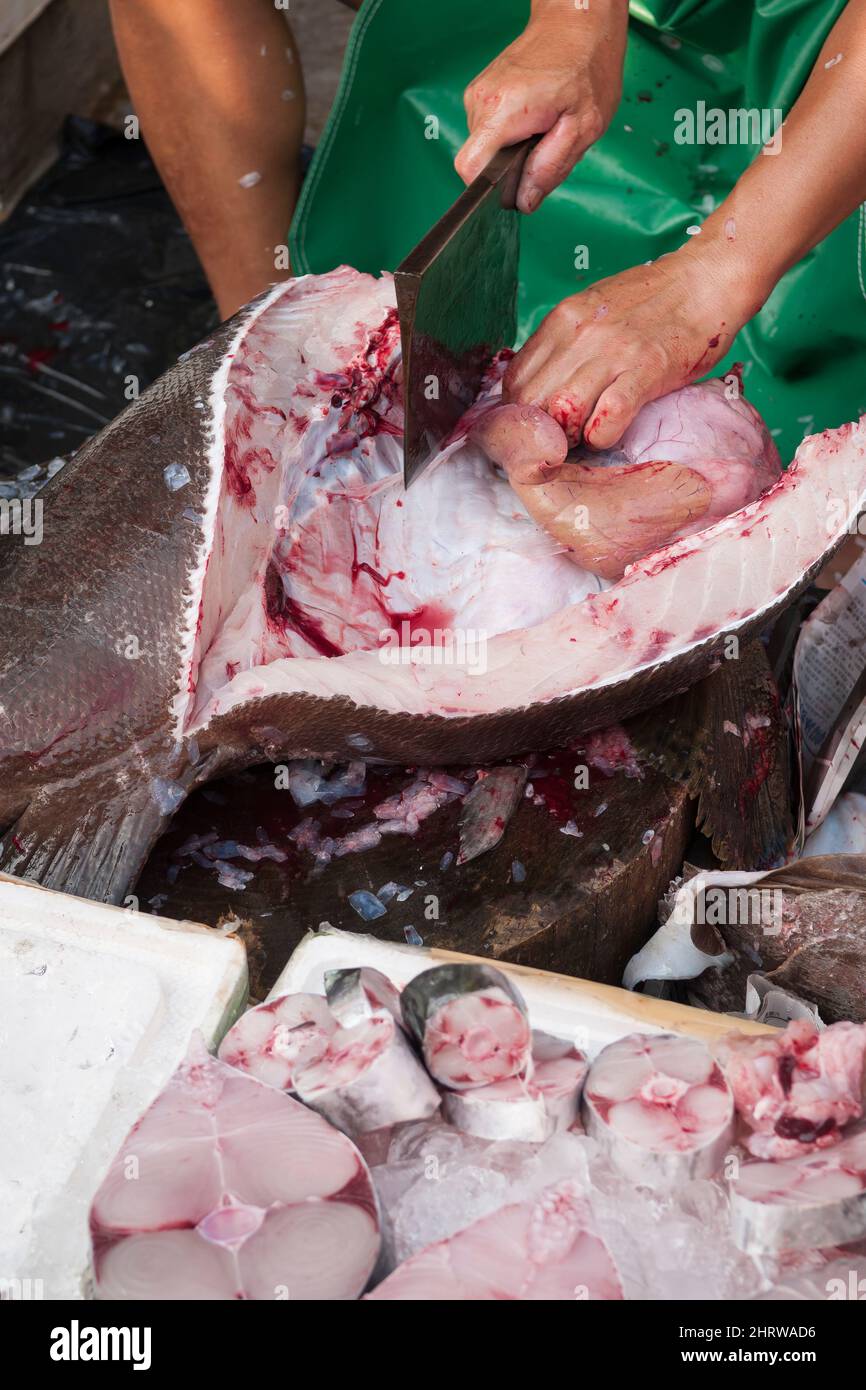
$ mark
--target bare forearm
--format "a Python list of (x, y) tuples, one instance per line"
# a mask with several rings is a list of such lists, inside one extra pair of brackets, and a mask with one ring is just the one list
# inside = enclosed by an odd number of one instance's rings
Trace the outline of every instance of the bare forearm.
[(701, 234), (683, 252), (717, 264), (725, 281), (742, 285), (750, 302), (742, 304), (744, 319), (757, 311), (784, 273), (839, 225), (866, 197), (866, 0), (851, 0), (824, 45), (807, 84), (776, 138), (778, 153), (760, 153), (727, 198), (703, 224)]

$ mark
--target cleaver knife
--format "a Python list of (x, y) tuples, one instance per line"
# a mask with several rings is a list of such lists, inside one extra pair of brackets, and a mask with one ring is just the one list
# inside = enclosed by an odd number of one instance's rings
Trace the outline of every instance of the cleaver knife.
[(401, 334), (404, 406), (404, 487), (408, 487), (425, 469), (461, 415), (473, 403), (492, 355), (515, 338), (519, 248), (519, 215), (515, 209), (515, 199), (523, 164), (535, 137), (500, 150), (394, 272)]

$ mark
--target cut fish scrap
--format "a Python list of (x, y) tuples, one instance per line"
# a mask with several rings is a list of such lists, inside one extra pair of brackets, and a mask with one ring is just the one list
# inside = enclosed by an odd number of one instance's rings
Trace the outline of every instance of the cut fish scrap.
[[(516, 1140), (541, 1144), (558, 1131), (568, 1129), (578, 1117), (579, 1100), (588, 1066), (585, 1056), (566, 1042), (550, 1038), (547, 1046), (535, 1047), (537, 1034), (533, 1034), (533, 1053), (530, 1079), (516, 1076), (475, 1089), (447, 1092), (443, 1099), (443, 1113), (449, 1122), (466, 1133), (493, 1140)], [(550, 1047), (551, 1043), (558, 1043), (560, 1048)]]
[(237, 1299), (347, 1300), (359, 1297), (370, 1278), (380, 1250), (379, 1218), (370, 1173), (354, 1144), (306, 1107), (211, 1057), (198, 1039), (171, 1081), (127, 1137), (93, 1202), (91, 1220), (97, 1297), (108, 1300)]
[(614, 1165), (640, 1185), (664, 1188), (689, 1178), (712, 1176), (734, 1141), (734, 1106), (732, 1093), (720, 1068), (702, 1042), (674, 1034), (648, 1035), (632, 1034), (604, 1048), (590, 1067), (582, 1096), (587, 1133), (601, 1143)]
[(776, 1161), (757, 1161), (744, 1164), (730, 1187), (732, 1228), (736, 1242), (745, 1252), (757, 1254), (782, 1250), (802, 1250), (850, 1243), (866, 1236), (866, 1127), (858, 1126), (832, 1147), (800, 1157)]
[(516, 1076), (531, 1076), (531, 1032), (524, 1000), (505, 974), (487, 965), (440, 965), (418, 974), (404, 989), (400, 1000), (405, 1023), (422, 1048), (427, 1069), (437, 1082), (455, 1090), (471, 1089)]
[(517, 765), (507, 765), (480, 772), (477, 780), (465, 799), (460, 818), (460, 847), (457, 859), (458, 864), (466, 863), (495, 846), (502, 837), (515, 810), (523, 795), (527, 779), (527, 768)]
[(764, 1037), (733, 1034), (724, 1040), (717, 1053), (734, 1094), (736, 1108), (752, 1132), (745, 1139), (746, 1148), (756, 1157), (773, 1160), (791, 1158), (833, 1145), (840, 1139), (843, 1126), (862, 1117), (866, 1079), (866, 1026), (841, 1021), (820, 1032), (811, 1021), (802, 1019), (791, 1022), (781, 1034)]
[(622, 1300), (623, 1292), (619, 1275), (605, 1243), (593, 1230), (589, 1208), (569, 1182), (548, 1189), (536, 1199), (505, 1206), (447, 1239), (430, 1246), (403, 1263), (366, 1298), (381, 1301), (577, 1301)]

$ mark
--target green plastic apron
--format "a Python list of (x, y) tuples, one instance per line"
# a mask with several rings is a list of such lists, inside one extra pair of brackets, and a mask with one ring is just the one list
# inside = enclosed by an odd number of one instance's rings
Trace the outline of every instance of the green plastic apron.
[[(687, 227), (707, 216), (758, 152), (759, 144), (678, 144), (676, 110), (753, 108), (788, 113), (846, 0), (633, 0), (622, 102), (609, 130), (560, 188), (522, 227), (519, 342), (529, 334), (557, 301), (595, 281), (682, 245)], [(342, 262), (373, 273), (394, 268), (457, 195), (462, 187), (451, 163), (465, 136), (464, 87), (525, 25), (528, 0), (435, 0), (366, 0), (355, 22), (333, 111), (305, 183), (290, 237), (295, 272), (323, 272)], [(774, 431), (786, 462), (803, 435), (857, 417), (866, 407), (866, 292), (864, 288), (864, 216), (862, 208), (787, 274), (756, 318), (741, 331), (723, 365), (743, 360), (747, 393)], [(588, 270), (580, 255), (582, 245), (588, 249)]]

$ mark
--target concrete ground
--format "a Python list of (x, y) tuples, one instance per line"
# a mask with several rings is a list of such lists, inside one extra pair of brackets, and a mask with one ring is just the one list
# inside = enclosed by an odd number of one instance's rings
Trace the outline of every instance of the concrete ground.
[(313, 145), (318, 142), (337, 88), (344, 50), (355, 14), (339, 0), (291, 0), (289, 18), (301, 53), (307, 96), (306, 142)]

